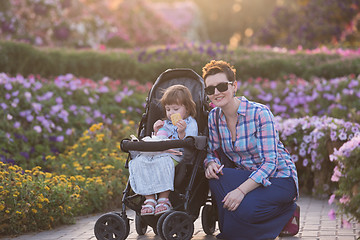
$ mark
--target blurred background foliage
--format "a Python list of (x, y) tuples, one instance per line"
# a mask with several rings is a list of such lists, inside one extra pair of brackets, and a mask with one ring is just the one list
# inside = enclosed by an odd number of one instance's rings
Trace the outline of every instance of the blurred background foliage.
[(5, 40), (18, 40), (41, 46), (63, 46), (101, 48), (120, 48), (141, 47), (154, 45), (173, 44), (190, 41), (197, 42), (204, 42), (209, 41), (228, 45), (232, 47), (254, 45), (266, 45), (290, 48), (314, 48), (325, 46), (355, 48), (359, 47), (360, 8), (360, 0), (297, 0), (293, 1), (277, 0), (224, 0), (220, 1), (208, 0), (133, 0), (129, 1), (119, 0), (106, 0), (102, 1), (88, 0), (2, 0), (0, 6), (0, 39)]

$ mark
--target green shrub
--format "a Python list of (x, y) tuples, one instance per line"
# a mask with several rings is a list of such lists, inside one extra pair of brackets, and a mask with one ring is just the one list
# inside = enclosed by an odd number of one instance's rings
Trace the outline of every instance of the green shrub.
[(79, 77), (84, 77), (98, 80), (104, 77), (109, 77), (113, 79), (135, 79), (143, 83), (148, 82), (153, 82), (161, 73), (170, 68), (190, 68), (200, 74), (203, 66), (212, 59), (223, 59), (228, 61), (238, 69), (238, 78), (242, 81), (252, 77), (260, 77), (275, 80), (287, 75), (294, 74), (299, 77), (309, 80), (313, 77), (333, 78), (353, 74), (360, 75), (360, 59), (357, 55), (346, 58), (338, 54), (326, 54), (322, 53), (314, 54), (300, 53), (287, 53), (277, 52), (265, 49), (251, 49), (239, 48), (233, 51), (229, 50), (224, 46), (212, 44), (194, 45), (180, 45), (175, 47), (153, 48), (142, 50), (134, 50), (130, 53), (113, 50), (111, 52), (107, 51), (56, 49), (46, 49), (36, 48), (22, 43), (8, 42), (0, 42), (0, 71), (13, 75), (20, 74), (26, 76), (30, 74), (37, 74), (49, 78), (59, 75), (71, 73)]

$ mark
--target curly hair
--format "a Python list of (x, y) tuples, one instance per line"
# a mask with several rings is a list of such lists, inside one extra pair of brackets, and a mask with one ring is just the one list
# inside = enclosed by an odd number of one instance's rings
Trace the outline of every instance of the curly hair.
[(214, 75), (218, 73), (225, 73), (226, 77), (227, 77), (228, 81), (233, 82), (236, 80), (236, 69), (228, 63), (222, 60), (213, 60), (208, 63), (202, 68), (202, 76), (205, 82), (208, 76)]

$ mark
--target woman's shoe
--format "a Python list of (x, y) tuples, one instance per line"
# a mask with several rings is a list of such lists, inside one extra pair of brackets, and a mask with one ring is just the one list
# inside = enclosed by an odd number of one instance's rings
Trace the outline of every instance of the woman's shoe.
[(172, 206), (168, 198), (159, 198), (157, 204), (155, 208), (155, 215), (159, 215), (169, 211), (172, 210)]
[(292, 236), (296, 235), (299, 231), (299, 227), (300, 223), (299, 224), (300, 212), (300, 207), (297, 205), (296, 209), (293, 215), (289, 221), (285, 226), (281, 232), (279, 236), (282, 237), (288, 236)]
[[(144, 202), (145, 205), (142, 205), (141, 212), (140, 214), (143, 216), (148, 215), (154, 215), (155, 213), (155, 205), (158, 203), (153, 199), (146, 199)], [(148, 203), (153, 203), (153, 205), (151, 204)]]

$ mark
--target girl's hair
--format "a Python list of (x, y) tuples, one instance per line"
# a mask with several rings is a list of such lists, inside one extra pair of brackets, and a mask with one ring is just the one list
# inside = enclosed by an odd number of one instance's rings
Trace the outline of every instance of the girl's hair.
[(172, 85), (166, 89), (160, 101), (164, 109), (165, 105), (169, 105), (173, 104), (184, 105), (190, 116), (195, 117), (196, 115), (196, 105), (192, 98), (192, 96), (188, 88), (182, 85)]
[(228, 63), (226, 62), (221, 60), (217, 61), (216, 60), (212, 60), (203, 67), (202, 71), (203, 75), (203, 79), (206, 80), (207, 77), (219, 73), (224, 73), (226, 76), (227, 77), (228, 81), (233, 82), (236, 80), (236, 69)]

